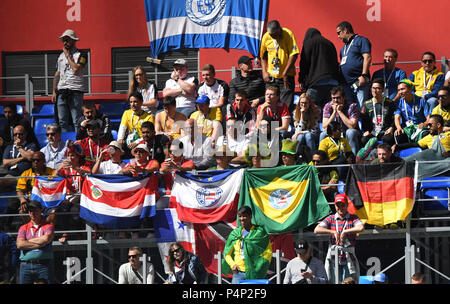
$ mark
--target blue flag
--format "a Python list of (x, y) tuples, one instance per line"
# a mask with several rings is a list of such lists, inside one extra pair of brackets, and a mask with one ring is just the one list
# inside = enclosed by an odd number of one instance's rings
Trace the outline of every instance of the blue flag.
[(267, 7), (267, 0), (144, 0), (147, 24), (152, 57), (156, 59), (158, 54), (171, 50), (183, 48), (227, 48), (248, 50), (252, 55), (257, 56), (259, 52), (260, 44)]

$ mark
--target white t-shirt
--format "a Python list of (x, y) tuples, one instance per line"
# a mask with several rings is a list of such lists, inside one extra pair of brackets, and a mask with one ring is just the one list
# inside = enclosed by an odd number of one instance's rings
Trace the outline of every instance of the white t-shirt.
[[(148, 102), (152, 100), (150, 99), (158, 98), (157, 93), (156, 85), (150, 82), (149, 81), (147, 88), (143, 89), (139, 87), (137, 88), (137, 92), (141, 93), (143, 97), (143, 102)], [(155, 114), (156, 112), (157, 107), (154, 107), (142, 106), (142, 110), (143, 110), (148, 113)]]
[[(175, 97), (176, 102), (176, 106), (177, 108), (184, 107), (190, 107), (195, 108), (196, 95), (196, 91), (191, 95), (187, 96), (181, 95), (177, 95), (179, 96)], [(167, 80), (165, 84), (165, 88), (172, 89), (179, 89), (180, 87), (178, 83), (174, 80), (170, 78), (170, 79)], [(186, 81), (185, 82), (198, 84), (198, 80), (193, 76), (190, 77), (188, 76), (182, 80)]]
[(215, 83), (211, 86), (207, 85), (206, 82), (201, 83), (198, 89), (198, 94), (199, 96), (203, 95), (207, 95), (210, 99), (210, 108), (216, 107), (218, 105), (220, 97), (224, 96), (228, 101), (228, 90), (229, 92), (228, 86), (224, 81), (218, 80), (216, 79)]
[[(83, 75), (83, 71), (81, 70), (76, 73), (73, 71), (63, 51), (59, 56), (57, 62), (57, 70), (60, 74), (59, 77), (59, 81), (57, 86), (58, 90), (63, 89), (68, 89), (72, 90), (85, 91), (84, 80)], [(86, 57), (85, 59), (77, 49), (68, 56), (72, 56), (73, 62), (84, 65), (86, 64)]]
[(245, 134), (244, 136), (239, 134), (237, 138), (235, 139), (230, 136), (227, 136), (226, 141), (226, 143), (224, 143), (224, 136), (220, 136), (217, 140), (216, 145), (217, 147), (221, 147), (222, 145), (226, 144), (229, 149), (234, 152), (238, 154), (246, 150), (250, 142), (250, 139), (246, 138)]
[(111, 160), (101, 162), (99, 168), (98, 174), (120, 174), (120, 172), (126, 165), (126, 163), (122, 161), (119, 163), (115, 163), (110, 159)]
[[(130, 263), (125, 263), (120, 266), (119, 271), (119, 284), (143, 284), (143, 283), (136, 275), (132, 268)], [(154, 282), (154, 268), (152, 264), (151, 263), (147, 263), (147, 284), (153, 284)], [(140, 273), (141, 278), (143, 278), (143, 264), (138, 271), (139, 275)]]

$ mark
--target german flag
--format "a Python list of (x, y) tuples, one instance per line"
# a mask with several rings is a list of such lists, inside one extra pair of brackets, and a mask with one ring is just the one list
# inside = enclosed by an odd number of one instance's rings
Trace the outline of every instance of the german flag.
[(348, 212), (355, 214), (365, 223), (381, 226), (399, 221), (404, 220), (413, 209), (415, 196), (415, 162), (405, 162), (403, 163), (390, 163), (375, 165), (362, 164), (352, 165), (347, 176), (346, 185), (346, 193), (349, 199), (349, 203)]

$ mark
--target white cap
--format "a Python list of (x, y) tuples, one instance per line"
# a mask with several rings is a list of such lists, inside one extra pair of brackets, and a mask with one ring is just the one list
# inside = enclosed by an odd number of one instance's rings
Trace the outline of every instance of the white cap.
[(80, 38), (77, 38), (75, 31), (71, 30), (72, 29), (68, 29), (66, 30), (65, 30), (63, 34), (58, 38), (61, 40), (62, 40), (62, 38), (67, 36), (68, 37), (76, 41), (80, 40), (78, 39)]

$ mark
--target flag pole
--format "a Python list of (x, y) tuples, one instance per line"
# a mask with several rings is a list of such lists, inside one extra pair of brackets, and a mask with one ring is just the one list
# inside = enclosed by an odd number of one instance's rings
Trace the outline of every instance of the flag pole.
[(161, 60), (159, 59), (154, 58), (150, 57), (146, 57), (146, 61), (150, 63), (161, 64)]

